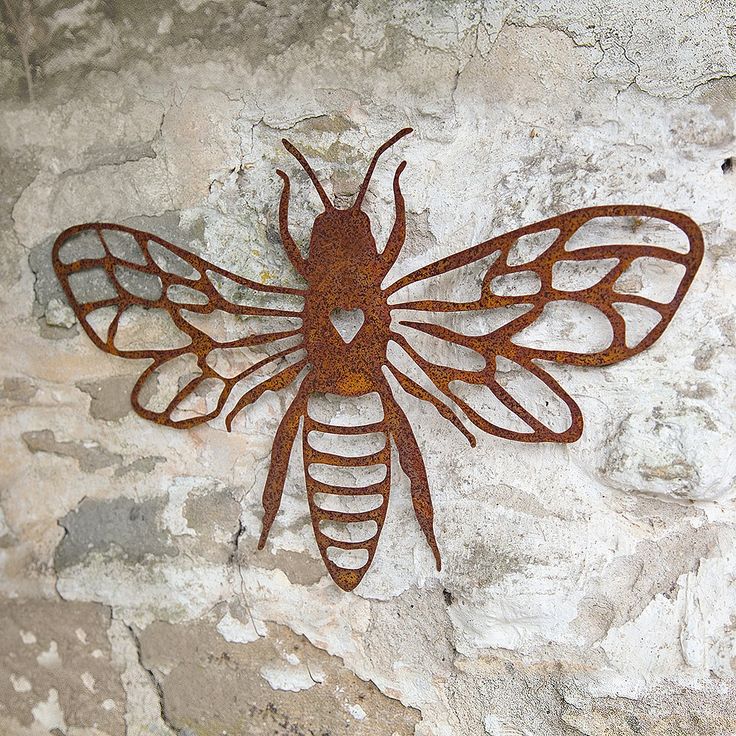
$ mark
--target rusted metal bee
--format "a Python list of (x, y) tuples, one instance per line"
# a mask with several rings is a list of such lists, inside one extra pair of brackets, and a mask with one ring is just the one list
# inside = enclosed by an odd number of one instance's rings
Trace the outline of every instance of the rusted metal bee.
[[(224, 414), (228, 430), (235, 416), (268, 391), (278, 391), (299, 380), (299, 387), (276, 432), (263, 497), (264, 514), (259, 549), (263, 547), (280, 505), (289, 459), (300, 428), (307, 494), (316, 542), (330, 576), (344, 590), (353, 590), (371, 565), (386, 515), (391, 483), (391, 441), (395, 444), (400, 467), (409, 478), (415, 515), (440, 569), (440, 555), (433, 529), (433, 507), (424, 463), (411, 426), (394, 395), (398, 389), (430, 403), (475, 445), (466, 423), (499, 437), (529, 442), (572, 442), (581, 436), (583, 421), (579, 406), (539, 362), (586, 366), (608, 366), (643, 351), (663, 333), (691, 284), (704, 253), (700, 228), (686, 215), (650, 206), (618, 205), (579, 209), (521, 228), (419, 268), (388, 285), (383, 284), (406, 239), (405, 208), (399, 180), (407, 162), (401, 161), (393, 177), (395, 220), (385, 247), (379, 252), (362, 204), (379, 157), (412, 129), (404, 128), (376, 150), (352, 207), (335, 208), (308, 162), (290, 142), (282, 141), (310, 177), (325, 209), (313, 223), (307, 259), (288, 231), (290, 179), (278, 169), (283, 185), (279, 209), (279, 230), (287, 256), (307, 286), (299, 288), (262, 284), (231, 273), (150, 233), (115, 224), (93, 223), (71, 227), (59, 235), (53, 248), (53, 265), (82, 328), (100, 349), (122, 357), (152, 360), (133, 388), (132, 404), (139, 415), (168, 427), (188, 428)], [(563, 302), (596, 308), (611, 328), (606, 347), (536, 347), (523, 344), (518, 335), (539, 322), (548, 306)], [(685, 249), (648, 244), (570, 247), (571, 238), (588, 224), (604, 220), (666, 222), (688, 238)], [(362, 426), (337, 425), (334, 417), (319, 421), (308, 413), (310, 397), (321, 394), (349, 397), (378, 396), (381, 418)], [(186, 344), (165, 348), (128, 349), (116, 343), (122, 321), (145, 320), (152, 310), (162, 310)], [(503, 360), (544, 387), (566, 412), (566, 427), (551, 427), (506, 386), (498, 368)], [(481, 268), (474, 298), (458, 301), (402, 297), (422, 283), (469, 267)], [(630, 269), (644, 260), (678, 271), (670, 298), (632, 294), (619, 286)], [(482, 364), (474, 368), (439, 365), (406, 334), (430, 337), (470, 351)], [(214, 316), (271, 320), (273, 326), (234, 340), (216, 339), (203, 318)], [(485, 387), (522, 427), (513, 428), (486, 417), (457, 387)], [(178, 381), (174, 395), (160, 410), (144, 407), (141, 396), (144, 385), (170, 368)], [(371, 467), (379, 473), (377, 480), (357, 488), (328, 483), (319, 472), (326, 466), (356, 472)], [(443, 318), (479, 317), (496, 311), (505, 315), (499, 326), (463, 330), (443, 323)], [(654, 312), (655, 322), (633, 341), (623, 305)], [(330, 452), (331, 443), (359, 438), (374, 440), (373, 452), (359, 456)], [(580, 269), (588, 275), (602, 264), (593, 282), (583, 287), (566, 287), (559, 281), (560, 269)], [(184, 407), (207, 384), (214, 387), (215, 398), (209, 410), (194, 415)], [(424, 386), (389, 359), (390, 346), (403, 352), (423, 372)], [(83, 234), (94, 234), (96, 251), (81, 255), (65, 254), (66, 245)], [(80, 297), (79, 286), (94, 274), (103, 281), (107, 296)], [(547, 246), (525, 258), (518, 246), (529, 236), (547, 236)], [(337, 314), (355, 315), (354, 334), (346, 336), (337, 330)], [(511, 277), (532, 277), (533, 287), (519, 292), (504, 283)], [(249, 355), (250, 365), (233, 371), (227, 355)], [(248, 379), (274, 367), (277, 372), (244, 391)], [(289, 309), (265, 305), (274, 299), (295, 300), (299, 305)], [(367, 521), (372, 531), (359, 539), (349, 531)], [(362, 553), (362, 560), (342, 560), (340, 553)], [(274, 329), (286, 319), (290, 329)], [(347, 537), (333, 530), (348, 529)]]

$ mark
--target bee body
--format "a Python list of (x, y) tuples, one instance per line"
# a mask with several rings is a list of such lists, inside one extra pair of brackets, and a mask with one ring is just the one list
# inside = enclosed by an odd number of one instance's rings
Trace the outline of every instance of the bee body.
[[(475, 437), (469, 428), (519, 442), (575, 442), (584, 430), (581, 408), (543, 365), (550, 362), (577, 366), (610, 365), (639, 353), (655, 342), (670, 322), (692, 282), (703, 256), (703, 237), (697, 225), (684, 214), (645, 205), (607, 205), (570, 211), (495, 237), (421, 267), (383, 286), (406, 238), (405, 205), (398, 181), (406, 163), (401, 161), (393, 177), (395, 220), (385, 245), (379, 253), (368, 216), (360, 209), (379, 156), (410, 131), (407, 127), (388, 140), (375, 153), (351, 208), (336, 208), (302, 154), (288, 140), (283, 143), (311, 179), (325, 209), (313, 222), (307, 258), (288, 232), (290, 177), (277, 170), (284, 184), (279, 203), (279, 231), (288, 259), (305, 283), (303, 287), (259, 283), (226, 270), (155, 235), (126, 226), (101, 222), (72, 226), (59, 235), (51, 251), (54, 269), (83, 330), (100, 349), (119, 357), (150, 361), (131, 391), (132, 406), (140, 416), (167, 427), (187, 429), (224, 415), (227, 430), (235, 418), (268, 391), (278, 392), (296, 382), (299, 386), (276, 431), (262, 499), (264, 513), (258, 548), (264, 547), (278, 511), (294, 445), (300, 441), (307, 496), (315, 538), (328, 573), (343, 590), (354, 590), (372, 564), (387, 512), (393, 464), (407, 476), (416, 519), (440, 569), (440, 554), (434, 534), (432, 500), (422, 454), (408, 420), (395, 397), (403, 393), (430, 404), (475, 446)], [(539, 345), (524, 338), (556, 304), (593, 308), (611, 329), (607, 347), (579, 336), (562, 345)], [(568, 243), (590, 223), (627, 222), (633, 218), (638, 232), (646, 222), (669, 226), (688, 241), (673, 248), (650, 242), (625, 244), (618, 240), (571, 248)], [(482, 264), (483, 274), (476, 295), (463, 302), (401, 296), (402, 289), (476, 264)], [(131, 346), (120, 336), (147, 319), (147, 309), (169, 318), (176, 346)], [(672, 279), (669, 300), (616, 287), (643, 262), (652, 262)], [(482, 367), (473, 369), (434, 360), (415, 347), (407, 332), (415, 337), (429, 336), (472, 352)], [(215, 327), (232, 315), (301, 320), (298, 327), (222, 337)], [(343, 415), (330, 408), (317, 415), (316, 406), (325, 394), (362, 402), (369, 397), (380, 411), (360, 425), (346, 426)], [(299, 308), (275, 308), (257, 299), (240, 301), (239, 292), (300, 300)], [(504, 290), (504, 281), (526, 275), (536, 278), (537, 290)], [(587, 286), (565, 284), (565, 274), (588, 276), (591, 266), (599, 281)], [(538, 252), (530, 254), (520, 245), (527, 236), (544, 236), (549, 242)], [(511, 363), (524, 381), (510, 382), (499, 374), (499, 358)], [(631, 324), (631, 308), (655, 313), (642, 330)], [(424, 377), (417, 382), (395, 360), (394, 347)], [(176, 393), (151, 403), (144, 397), (151, 384)], [(245, 347), (248, 357), (266, 351), (266, 357), (231, 371)], [(206, 387), (210, 397), (205, 413), (188, 405)], [(513, 419), (485, 414), (496, 401)], [(102, 286), (101, 293), (85, 294), (86, 278)], [(276, 369), (249, 389), (249, 379), (267, 369)], [(495, 327), (484, 321), (489, 312), (503, 318)], [(473, 399), (464, 389), (485, 390), (483, 399)], [(460, 318), (451, 330), (441, 317), (454, 315)], [(525, 395), (531, 381), (542, 393), (535, 397)]]

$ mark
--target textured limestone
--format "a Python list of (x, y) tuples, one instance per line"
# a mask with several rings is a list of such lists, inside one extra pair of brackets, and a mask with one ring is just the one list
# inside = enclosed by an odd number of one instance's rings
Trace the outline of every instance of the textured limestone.
[(56, 600), (15, 600), (3, 602), (0, 612), (3, 623), (0, 635), (0, 726), (4, 733), (20, 732), (20, 728), (27, 727), (35, 733), (71, 733), (93, 728), (113, 736), (124, 734), (125, 697), (120, 678), (120, 671), (113, 659), (107, 632), (110, 622), (110, 611), (106, 607), (89, 603), (68, 603)]
[[(141, 638), (142, 663), (153, 673), (161, 688), (167, 722), (177, 729), (207, 736), (218, 736), (222, 733), (247, 733), (256, 736), (275, 733), (316, 734), (412, 734), (418, 718), (417, 712), (380, 693), (374, 685), (362, 682), (334, 659), (283, 627), (259, 625), (253, 641), (226, 641), (210, 623), (177, 625), (159, 622), (147, 627)], [(248, 622), (248, 612), (244, 610), (240, 614)]]
[[(735, 133), (736, 14), (730, 2), (436, 2), (167, 0), (161, 3), (9, 2), (22, 11), (25, 34), (4, 14), (0, 48), (0, 302), (0, 336), (6, 355), (0, 385), (0, 603), (0, 731), (11, 736), (202, 736), (212, 733), (352, 733), (429, 735), (726, 734), (735, 731), (736, 491), (736, 204)], [(392, 225), (391, 176), (403, 158), (409, 234), (396, 274), (532, 221), (589, 204), (640, 202), (683, 210), (700, 222), (707, 253), (691, 292), (661, 340), (638, 358), (602, 370), (555, 368), (555, 375), (581, 406), (587, 423), (583, 437), (572, 446), (524, 445), (481, 435), (474, 450), (428, 405), (400, 396), (412, 419), (431, 482), (444, 569), (438, 574), (413, 515), (406, 479), (397, 472), (387, 521), (372, 570), (354, 594), (343, 594), (327, 578), (314, 541), (296, 452), (267, 548), (256, 552), (271, 441), (291, 394), (266, 394), (226, 433), (215, 422), (183, 433), (146, 423), (132, 412), (125, 396), (144, 365), (99, 353), (76, 324), (50, 267), (50, 244), (63, 227), (99, 218), (150, 230), (253, 280), (297, 284), (278, 243), (278, 167), (292, 175), (291, 229), (305, 252), (318, 198), (279, 142), (285, 134), (304, 150), (337, 203), (349, 204), (376, 144), (407, 124), (416, 130), (377, 168), (366, 203), (376, 240), (383, 243)], [(150, 319), (141, 337), (162, 339), (159, 325)], [(576, 336), (576, 321), (562, 320), (561, 337)], [(360, 416), (346, 401), (341, 415)]]

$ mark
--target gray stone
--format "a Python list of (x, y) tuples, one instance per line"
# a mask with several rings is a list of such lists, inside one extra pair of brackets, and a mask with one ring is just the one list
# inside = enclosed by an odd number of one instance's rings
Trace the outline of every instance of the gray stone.
[(110, 610), (104, 606), (88, 603), (72, 603), (56, 600), (9, 600), (0, 598), (0, 704), (0, 724), (9, 736), (14, 733), (12, 723), (21, 726), (45, 727), (51, 732), (69, 733), (68, 729), (87, 729), (93, 724), (108, 736), (122, 736), (125, 732), (125, 698), (117, 665), (112, 661), (107, 632), (110, 621)]
[(131, 564), (144, 562), (147, 558), (176, 555), (177, 551), (168, 534), (159, 528), (162, 502), (154, 500), (138, 503), (131, 498), (120, 497), (107, 501), (85, 499), (78, 507), (58, 521), (66, 532), (55, 552), (54, 565), (57, 572), (80, 563), (90, 555), (97, 553), (121, 559)]

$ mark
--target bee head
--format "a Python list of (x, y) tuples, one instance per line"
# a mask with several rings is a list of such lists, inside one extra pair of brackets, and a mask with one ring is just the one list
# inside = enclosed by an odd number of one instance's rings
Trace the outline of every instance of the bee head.
[(360, 253), (370, 257), (375, 257), (375, 240), (372, 233), (370, 220), (367, 214), (361, 210), (352, 207), (346, 209), (334, 208), (328, 209), (318, 215), (315, 219), (312, 230), (310, 252), (318, 256), (323, 253), (335, 258), (348, 258), (350, 263), (354, 256)]

